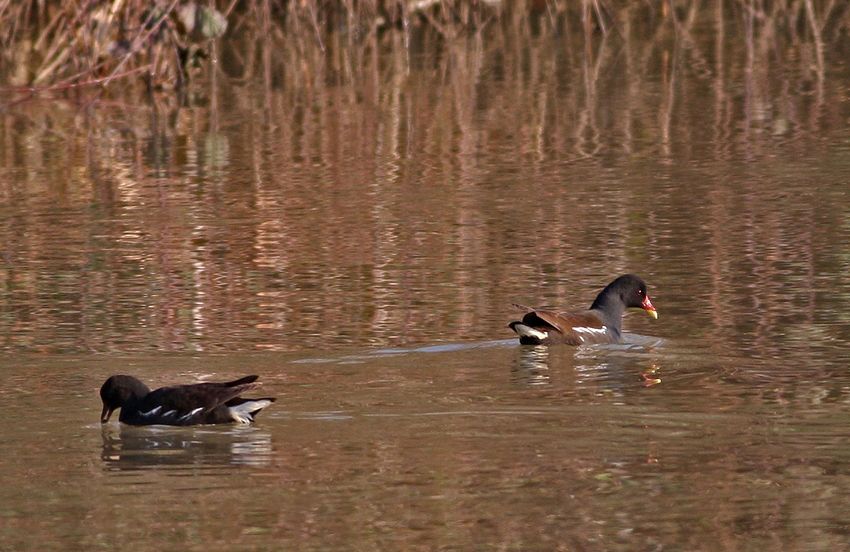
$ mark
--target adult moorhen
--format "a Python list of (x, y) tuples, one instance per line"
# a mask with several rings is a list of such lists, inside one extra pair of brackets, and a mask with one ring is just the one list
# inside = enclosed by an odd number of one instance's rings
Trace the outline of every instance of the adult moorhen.
[(137, 378), (126, 375), (113, 375), (107, 379), (99, 391), (103, 404), (101, 423), (106, 423), (114, 410), (121, 408), (119, 421), (132, 425), (152, 425), (156, 424), (180, 426), (231, 423), (250, 424), (258, 412), (273, 402), (276, 398), (259, 398), (253, 399), (241, 398), (239, 394), (259, 387), (258, 376), (253, 375), (224, 383), (204, 383), (164, 387), (152, 391)]
[(596, 343), (617, 343), (622, 341), (621, 321), (626, 308), (639, 308), (645, 310), (652, 318), (657, 319), (657, 312), (650, 300), (644, 281), (636, 275), (627, 274), (619, 277), (605, 287), (596, 298), (588, 310), (575, 312), (556, 312), (515, 305), (527, 311), (521, 321), (513, 321), (508, 326), (519, 335), (521, 344), (562, 344), (577, 345)]

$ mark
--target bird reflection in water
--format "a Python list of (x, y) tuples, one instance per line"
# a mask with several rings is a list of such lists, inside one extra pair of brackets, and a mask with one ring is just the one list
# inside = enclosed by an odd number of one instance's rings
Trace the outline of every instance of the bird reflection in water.
[(595, 347), (575, 350), (567, 347), (538, 345), (519, 347), (516, 361), (512, 370), (512, 381), (527, 386), (535, 386), (548, 385), (552, 383), (551, 369), (566, 365), (572, 365), (576, 375), (575, 383), (580, 385), (599, 383), (617, 388), (626, 388), (633, 385), (636, 377), (646, 388), (661, 384), (661, 366), (657, 360), (648, 358), (647, 351), (644, 347), (619, 345)]
[(551, 383), (550, 366), (550, 347), (543, 345), (537, 345), (533, 346), (523, 346), (519, 348), (519, 356), (512, 372), (513, 382), (528, 386), (536, 386), (547, 385)]
[(233, 466), (237, 465), (264, 466), (271, 464), (272, 448), (271, 434), (255, 428), (198, 426), (192, 428), (160, 426), (135, 427), (122, 424), (118, 427), (105, 425), (102, 430), (103, 447), (101, 457), (108, 469), (119, 470), (136, 470), (159, 466)]

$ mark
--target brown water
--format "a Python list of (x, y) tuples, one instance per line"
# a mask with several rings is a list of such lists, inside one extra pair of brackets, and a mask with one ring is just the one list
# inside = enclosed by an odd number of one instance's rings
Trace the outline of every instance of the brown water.
[[(360, 51), (329, 43), (325, 58), (313, 52), (301, 74), (282, 52), (252, 74), (224, 55), (221, 71), (181, 107), (168, 95), (153, 104), (106, 98), (83, 107), (67, 98), (22, 103), (5, 109), (0, 120), (0, 378), (0, 443), (0, 550), (140, 549), (461, 550), (844, 550), (850, 536), (850, 352), (850, 108), (847, 40), (831, 43), (820, 66), (811, 44), (786, 44), (738, 38), (733, 14), (696, 23), (685, 39), (627, 29), (576, 53), (565, 38), (495, 27), (477, 38), (422, 39), (408, 60), (391, 32)], [(100, 383), (112, 373), (133, 373), (153, 386), (257, 373), (278, 401), (249, 428), (133, 428), (98, 424)], [(585, 307), (609, 279), (628, 270), (644, 275), (661, 318), (628, 315), (629, 344), (597, 348), (521, 348), (510, 338), (511, 302)]]

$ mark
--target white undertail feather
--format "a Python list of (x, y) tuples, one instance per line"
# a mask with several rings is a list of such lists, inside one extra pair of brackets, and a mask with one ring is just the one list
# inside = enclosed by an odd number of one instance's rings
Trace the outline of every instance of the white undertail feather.
[(525, 337), (531, 337), (540, 340), (545, 340), (548, 336), (548, 332), (537, 330), (521, 323), (513, 324), (513, 328), (518, 335)]
[(242, 424), (249, 424), (253, 422), (253, 417), (251, 413), (262, 409), (270, 405), (273, 401), (265, 399), (258, 400), (250, 400), (238, 405), (228, 407), (233, 420)]

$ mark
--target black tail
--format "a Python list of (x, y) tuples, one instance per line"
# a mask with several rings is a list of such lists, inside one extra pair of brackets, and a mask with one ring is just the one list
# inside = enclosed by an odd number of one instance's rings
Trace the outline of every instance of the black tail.
[(251, 375), (224, 384), (228, 387), (233, 387), (250, 383), (255, 381), (260, 377), (257, 375)]

